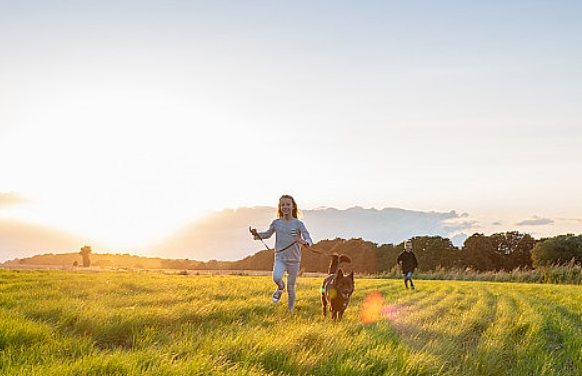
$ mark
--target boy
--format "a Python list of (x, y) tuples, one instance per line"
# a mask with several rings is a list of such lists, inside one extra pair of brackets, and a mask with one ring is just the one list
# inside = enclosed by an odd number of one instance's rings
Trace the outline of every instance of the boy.
[(414, 271), (418, 266), (417, 258), (416, 257), (412, 250), (412, 244), (411, 240), (406, 240), (404, 243), (404, 249), (399, 255), (397, 259), (397, 263), (401, 266), (405, 286), (408, 290), (408, 283), (410, 280), (410, 286), (414, 291), (415, 287), (412, 279), (412, 275)]

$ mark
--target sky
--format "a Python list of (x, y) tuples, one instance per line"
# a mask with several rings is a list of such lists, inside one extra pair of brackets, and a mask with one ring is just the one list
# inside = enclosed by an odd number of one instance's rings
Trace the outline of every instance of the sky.
[(182, 1), (7, 1), (0, 2), (0, 219), (41, 225), (75, 234), (118, 250), (141, 248), (214, 211), (237, 207), (276, 206), (280, 194), (294, 194), (301, 209), (366, 207), (461, 213), (474, 224), (474, 231), (484, 233), (518, 230), (539, 237), (582, 232), (582, 161), (580, 147), (582, 140), (582, 3), (578, 1)]

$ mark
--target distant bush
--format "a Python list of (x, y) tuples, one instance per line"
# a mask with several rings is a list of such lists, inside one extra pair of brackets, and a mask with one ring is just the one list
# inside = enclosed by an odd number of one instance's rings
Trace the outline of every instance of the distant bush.
[(533, 266), (544, 266), (558, 264), (567, 264), (573, 261), (580, 263), (582, 262), (582, 235), (576, 236), (572, 234), (567, 234), (541, 240), (536, 244), (532, 251)]
[[(414, 274), (416, 279), (435, 280), (451, 280), (474, 281), (505, 282), (535, 283), (554, 284), (569, 284), (578, 285), (582, 284), (582, 266), (573, 260), (567, 264), (558, 264), (546, 266), (541, 266), (534, 269), (527, 269), (517, 268), (511, 271), (479, 271), (468, 268), (464, 269), (456, 268), (448, 268), (439, 267), (434, 270), (428, 271), (420, 271)], [(399, 268), (395, 267), (388, 271), (377, 276), (380, 278), (401, 278), (401, 274)]]

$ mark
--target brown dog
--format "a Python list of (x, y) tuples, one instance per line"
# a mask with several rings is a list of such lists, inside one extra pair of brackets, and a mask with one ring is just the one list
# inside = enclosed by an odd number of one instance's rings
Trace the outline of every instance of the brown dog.
[(348, 275), (344, 275), (343, 271), (340, 267), (341, 262), (351, 262), (351, 258), (346, 255), (335, 255), (329, 255), (332, 259), (328, 271), (328, 276), (324, 279), (321, 291), (322, 295), (322, 306), (323, 316), (327, 316), (327, 307), (329, 306), (332, 320), (341, 320), (354, 290), (354, 283), (353, 272)]

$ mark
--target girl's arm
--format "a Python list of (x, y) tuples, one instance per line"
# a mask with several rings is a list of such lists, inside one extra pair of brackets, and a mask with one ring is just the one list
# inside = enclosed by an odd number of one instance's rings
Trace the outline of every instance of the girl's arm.
[(310, 235), (303, 222), (300, 222), (300, 229), (302, 240), (301, 237), (299, 243), (309, 246), (313, 245), (313, 242)]
[(275, 231), (274, 221), (270, 224), (269, 229), (263, 232), (257, 232), (257, 234), (259, 237), (254, 236), (254, 240), (265, 239), (267, 239), (271, 237)]

